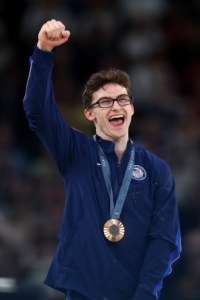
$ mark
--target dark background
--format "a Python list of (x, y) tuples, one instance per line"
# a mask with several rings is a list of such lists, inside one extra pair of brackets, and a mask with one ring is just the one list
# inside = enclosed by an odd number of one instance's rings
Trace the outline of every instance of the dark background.
[(29, 57), (37, 40), (37, 34), (42, 24), (52, 18), (61, 20), (72, 33), (69, 42), (57, 49), (56, 64), (54, 71), (54, 85), (56, 98), (65, 119), (73, 126), (89, 134), (93, 133), (93, 128), (85, 119), (82, 112), (81, 95), (83, 87), (90, 74), (103, 68), (118, 67), (126, 70), (131, 76), (135, 106), (135, 114), (130, 130), (130, 137), (168, 162), (175, 177), (180, 214), (183, 243), (183, 253), (171, 276), (165, 280), (161, 300), (200, 300), (200, 181), (199, 177), (200, 161), (200, 0), (194, 0), (72, 0), (66, 1), (58, 0), (26, 0), (22, 1), (0, 1), (0, 299), (58, 300), (63, 299), (63, 295), (52, 290), (42, 284), (57, 243), (56, 237), (60, 224), (64, 202), (64, 192), (61, 179), (50, 158), (34, 134), (30, 132), (22, 108), (22, 104), (29, 68)]

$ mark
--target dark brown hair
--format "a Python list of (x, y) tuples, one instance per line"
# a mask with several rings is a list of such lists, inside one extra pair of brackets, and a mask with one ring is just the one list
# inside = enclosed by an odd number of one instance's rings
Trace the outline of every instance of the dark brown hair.
[(105, 85), (109, 83), (115, 83), (120, 85), (126, 88), (128, 94), (130, 95), (130, 89), (131, 85), (129, 75), (124, 71), (119, 69), (113, 68), (109, 68), (111, 69), (102, 70), (98, 72), (93, 74), (89, 79), (86, 84), (82, 95), (83, 104), (85, 108), (89, 107), (92, 101), (92, 97), (93, 93)]

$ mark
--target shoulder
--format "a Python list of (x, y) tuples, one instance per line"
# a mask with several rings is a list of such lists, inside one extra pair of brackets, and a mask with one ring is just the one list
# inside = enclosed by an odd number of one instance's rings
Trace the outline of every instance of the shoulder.
[(157, 176), (162, 177), (171, 176), (171, 170), (167, 162), (152, 152), (140, 146), (136, 143), (135, 142), (136, 160), (138, 163), (143, 165), (145, 169), (146, 169), (151, 173), (157, 177)]

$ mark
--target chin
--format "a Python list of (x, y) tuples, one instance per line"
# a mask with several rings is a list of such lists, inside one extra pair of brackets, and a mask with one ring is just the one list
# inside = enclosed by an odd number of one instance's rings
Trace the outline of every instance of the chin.
[(125, 137), (127, 135), (123, 133), (124, 134), (115, 133), (117, 134), (113, 134), (111, 135), (114, 140), (117, 140)]

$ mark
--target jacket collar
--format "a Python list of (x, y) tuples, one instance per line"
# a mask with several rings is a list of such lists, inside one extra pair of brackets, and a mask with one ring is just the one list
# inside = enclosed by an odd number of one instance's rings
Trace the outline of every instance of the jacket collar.
[[(115, 150), (115, 142), (113, 141), (106, 140), (101, 138), (100, 136), (96, 135), (96, 140), (97, 142), (101, 147), (105, 153), (113, 153)], [(132, 147), (131, 146), (131, 141), (129, 138), (127, 145), (126, 151), (125, 151), (126, 153), (128, 149), (129, 150), (128, 153)]]

